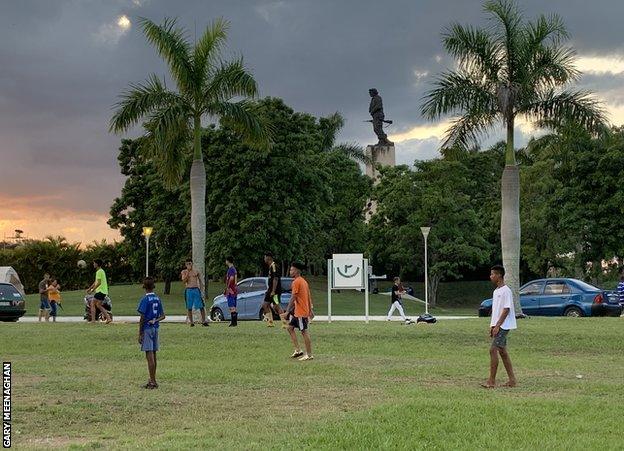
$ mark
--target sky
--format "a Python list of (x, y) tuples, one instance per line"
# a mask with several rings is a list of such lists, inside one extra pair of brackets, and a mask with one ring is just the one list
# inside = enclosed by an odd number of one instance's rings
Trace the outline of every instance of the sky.
[[(436, 75), (455, 64), (441, 45), (441, 32), (453, 22), (478, 26), (487, 24), (480, 0), (293, 0), (271, 1), (241, 0), (0, 0), (0, 241), (20, 228), (31, 239), (57, 234), (84, 244), (103, 239), (120, 239), (106, 223), (113, 199), (119, 195), (123, 182), (116, 159), (121, 138), (139, 136), (139, 129), (121, 137), (107, 132), (114, 103), (130, 83), (142, 82), (151, 72), (165, 78), (167, 69), (136, 26), (136, 19), (143, 16), (160, 23), (165, 17), (176, 17), (191, 35), (200, 34), (213, 19), (223, 17), (231, 22), (225, 57), (242, 57), (259, 84), (261, 96), (282, 97), (292, 108), (319, 116), (339, 111), (347, 119), (338, 141), (364, 145), (376, 142), (368, 120), (368, 89), (375, 86), (383, 97), (386, 117), (395, 122), (387, 131), (396, 144), (397, 164), (436, 157), (449, 119), (429, 123), (420, 116), (421, 100)], [(624, 125), (624, 36), (621, 32), (624, 3), (620, 0), (597, 0), (590, 3), (578, 0), (521, 0), (517, 2), (528, 18), (555, 13), (562, 17), (572, 38), (567, 42), (577, 50), (577, 66), (584, 74), (577, 87), (593, 90), (603, 102), (612, 124)], [(538, 132), (522, 122), (516, 129), (516, 145), (521, 145)], [(484, 145), (503, 138), (502, 131), (494, 131)]]

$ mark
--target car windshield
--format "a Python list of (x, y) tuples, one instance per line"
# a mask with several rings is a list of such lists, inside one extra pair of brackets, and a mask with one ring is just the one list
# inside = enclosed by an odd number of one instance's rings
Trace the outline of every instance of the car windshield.
[(597, 287), (582, 281), (578, 280), (575, 279), (574, 282), (575, 284), (585, 291), (600, 291), (601, 289)]
[(2, 284), (4, 285), (0, 285), (0, 301), (9, 301), (22, 300), (22, 296), (17, 290), (16, 288), (11, 285), (6, 285)]

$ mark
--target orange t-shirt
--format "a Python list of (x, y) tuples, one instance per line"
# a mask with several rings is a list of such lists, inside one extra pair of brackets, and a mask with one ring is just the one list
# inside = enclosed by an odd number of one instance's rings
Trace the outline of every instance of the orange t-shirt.
[(52, 286), (49, 286), (48, 291), (48, 298), (50, 301), (54, 301), (58, 302), (61, 300), (61, 296), (60, 291), (56, 288)]
[(299, 276), (294, 279), (292, 283), (292, 294), (295, 298), (294, 305), (295, 306), (294, 313), (295, 317), (311, 317), (311, 298), (309, 286), (307, 282), (303, 277)]

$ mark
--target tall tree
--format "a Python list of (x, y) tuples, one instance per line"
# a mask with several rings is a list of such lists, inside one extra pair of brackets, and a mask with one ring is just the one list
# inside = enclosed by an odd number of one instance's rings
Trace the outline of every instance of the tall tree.
[(491, 27), (479, 28), (454, 24), (442, 35), (445, 49), (457, 60), (458, 69), (441, 74), (435, 82), (435, 87), (426, 96), (422, 111), (423, 115), (432, 120), (450, 114), (461, 114), (448, 130), (443, 146), (453, 145), (466, 147), (477, 142), (479, 138), (501, 122), (506, 127), (507, 143), (501, 187), (501, 239), (503, 263), (507, 270), (507, 281), (512, 289), (517, 313), (522, 314), (519, 297), (520, 229), (519, 204), (519, 174), (514, 147), (514, 126), (516, 118), (520, 117), (541, 127), (557, 127), (564, 123), (577, 123), (591, 131), (601, 129), (605, 123), (603, 111), (597, 101), (586, 91), (569, 89), (568, 85), (578, 79), (579, 73), (574, 66), (574, 51), (562, 43), (569, 36), (560, 17), (556, 15), (538, 17), (535, 21), (525, 21), (514, 2), (509, 0), (496, 0), (485, 2), (484, 8), (491, 20)]
[(193, 154), (190, 174), (192, 252), (194, 265), (203, 277), (205, 270), (206, 223), (206, 172), (201, 145), (201, 125), (202, 117), (227, 122), (251, 143), (261, 146), (268, 146), (270, 138), (270, 129), (256, 112), (253, 103), (247, 100), (256, 96), (259, 90), (253, 77), (244, 66), (242, 58), (229, 62), (223, 61), (221, 55), (226, 39), (228, 23), (221, 19), (214, 21), (204, 32), (197, 42), (191, 44), (185, 30), (177, 26), (175, 20), (167, 19), (160, 25), (142, 17), (139, 22), (147, 39), (157, 50), (168, 66), (170, 75), (176, 85), (176, 90), (169, 90), (163, 81), (153, 74), (143, 83), (130, 85), (130, 89), (123, 93), (110, 123), (110, 130), (123, 133), (144, 119), (146, 132), (146, 152), (151, 154), (165, 180), (171, 185), (177, 183), (185, 172), (186, 155)]

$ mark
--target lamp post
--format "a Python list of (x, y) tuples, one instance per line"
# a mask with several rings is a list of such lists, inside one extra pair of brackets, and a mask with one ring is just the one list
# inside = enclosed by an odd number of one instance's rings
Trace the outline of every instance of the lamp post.
[(146, 245), (146, 267), (145, 271), (146, 277), (149, 277), (149, 240), (151, 235), (153, 231), (153, 227), (143, 227), (143, 236), (145, 237)]
[(421, 231), (424, 238), (424, 242), (425, 264), (425, 314), (428, 315), (428, 267), (427, 244), (427, 238), (430, 231), (431, 227), (421, 227)]

